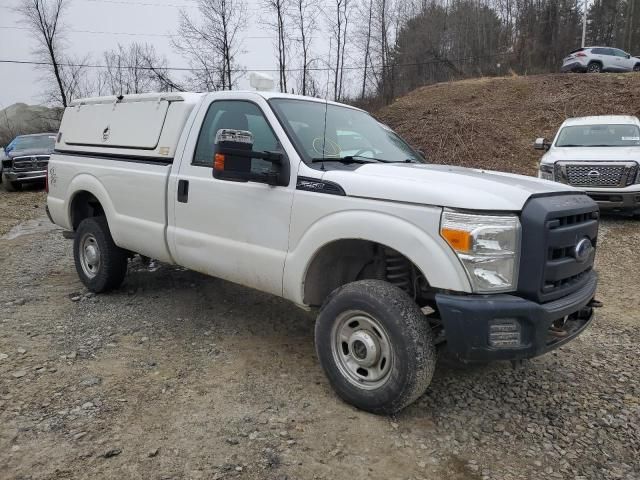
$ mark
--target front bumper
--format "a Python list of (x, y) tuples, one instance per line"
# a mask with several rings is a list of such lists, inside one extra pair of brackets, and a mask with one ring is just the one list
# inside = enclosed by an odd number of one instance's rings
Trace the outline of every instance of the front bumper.
[(584, 72), (588, 71), (586, 66), (579, 62), (575, 62), (568, 64), (564, 65), (560, 68), (562, 73), (571, 72)]
[(7, 180), (13, 182), (27, 182), (41, 180), (45, 180), (46, 176), (46, 170), (37, 170), (39, 171), (34, 171), (16, 172), (12, 171), (4, 172), (4, 175)]
[(599, 206), (601, 211), (617, 212), (621, 212), (625, 211), (633, 213), (640, 213), (640, 191), (632, 192), (617, 192), (613, 191), (609, 192), (595, 191), (590, 192), (586, 192)]
[[(576, 292), (554, 301), (541, 304), (513, 295), (504, 294), (494, 295), (462, 295), (436, 294), (436, 301), (445, 333), (447, 350), (461, 361), (516, 360), (538, 356), (558, 347), (573, 339), (587, 327), (594, 317), (593, 309), (589, 306), (595, 295), (597, 284), (597, 277), (594, 271), (585, 285)], [(516, 346), (494, 346), (489, 338), (496, 325), (501, 325), (505, 322), (511, 322), (518, 327), (520, 340)], [(566, 336), (560, 337), (554, 336), (550, 330), (553, 322), (566, 320), (563, 328), (566, 332)]]

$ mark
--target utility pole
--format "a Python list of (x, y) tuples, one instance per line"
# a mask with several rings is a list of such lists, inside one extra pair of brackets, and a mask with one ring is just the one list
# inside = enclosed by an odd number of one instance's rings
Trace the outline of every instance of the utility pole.
[(587, 0), (584, 0), (583, 15), (582, 37), (581, 47), (584, 48), (585, 46), (586, 33), (587, 13)]

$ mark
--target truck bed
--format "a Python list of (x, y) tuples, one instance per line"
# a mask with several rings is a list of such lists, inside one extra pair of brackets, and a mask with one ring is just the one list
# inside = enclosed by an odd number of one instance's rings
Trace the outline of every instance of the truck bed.
[[(74, 200), (85, 191), (91, 191), (103, 207), (109, 219), (112, 236), (117, 245), (162, 261), (174, 263), (166, 239), (167, 213), (167, 186), (172, 164), (153, 161), (115, 159), (95, 156), (55, 153), (51, 158), (52, 165), (49, 177), (49, 192), (48, 203), (50, 214), (55, 223), (69, 229), (73, 229)], [(72, 197), (68, 196), (67, 191), (78, 192)]]

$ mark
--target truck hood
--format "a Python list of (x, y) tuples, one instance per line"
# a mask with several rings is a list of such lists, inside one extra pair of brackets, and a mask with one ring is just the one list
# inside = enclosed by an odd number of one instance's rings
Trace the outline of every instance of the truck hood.
[(326, 172), (322, 179), (338, 183), (345, 190), (346, 194), (352, 196), (473, 210), (520, 211), (530, 196), (534, 194), (546, 194), (558, 192), (579, 192), (572, 187), (531, 177), (500, 172), (451, 166), (397, 163), (399, 164), (365, 164), (353, 171), (335, 170)]
[(640, 162), (640, 147), (635, 146), (633, 147), (575, 147), (553, 148), (546, 153), (542, 158), (542, 163), (554, 163), (558, 161), (587, 161), (591, 162), (604, 161), (625, 161), (632, 160)]
[(7, 157), (12, 159), (16, 157), (26, 156), (47, 155), (51, 155), (52, 150), (47, 148), (38, 148), (36, 149), (12, 150), (6, 154)]

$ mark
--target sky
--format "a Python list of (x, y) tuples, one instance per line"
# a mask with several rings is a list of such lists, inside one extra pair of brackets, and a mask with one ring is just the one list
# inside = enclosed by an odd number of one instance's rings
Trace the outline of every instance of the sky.
[[(178, 27), (178, 14), (181, 7), (195, 16), (198, 12), (195, 0), (71, 0), (63, 20), (68, 31), (66, 35), (68, 53), (82, 57), (86, 54), (90, 54), (94, 63), (103, 63), (103, 51), (117, 48), (118, 42), (125, 46), (134, 41), (152, 43), (160, 55), (165, 54), (171, 67), (188, 67), (187, 61), (172, 50), (170, 34), (175, 34)], [(269, 70), (277, 67), (276, 52), (274, 48), (275, 35), (258, 20), (265, 15), (260, 0), (247, 0), (247, 28), (243, 33), (243, 52), (239, 57), (239, 64), (246, 68), (248, 72)], [(44, 84), (40, 81), (42, 74), (35, 66), (0, 63), (0, 109), (15, 103), (41, 104), (44, 100), (42, 93)], [(33, 49), (35, 45), (32, 32), (24, 29), (12, 8), (19, 4), (21, 0), (0, 0), (0, 60), (33, 60)], [(314, 49), (320, 53), (328, 50), (328, 46), (322, 44), (328, 36), (319, 31), (314, 36)], [(248, 88), (248, 80), (241, 80), (239, 88)], [(277, 81), (277, 72), (270, 73)], [(107, 33), (87, 33), (86, 31), (101, 32)]]

